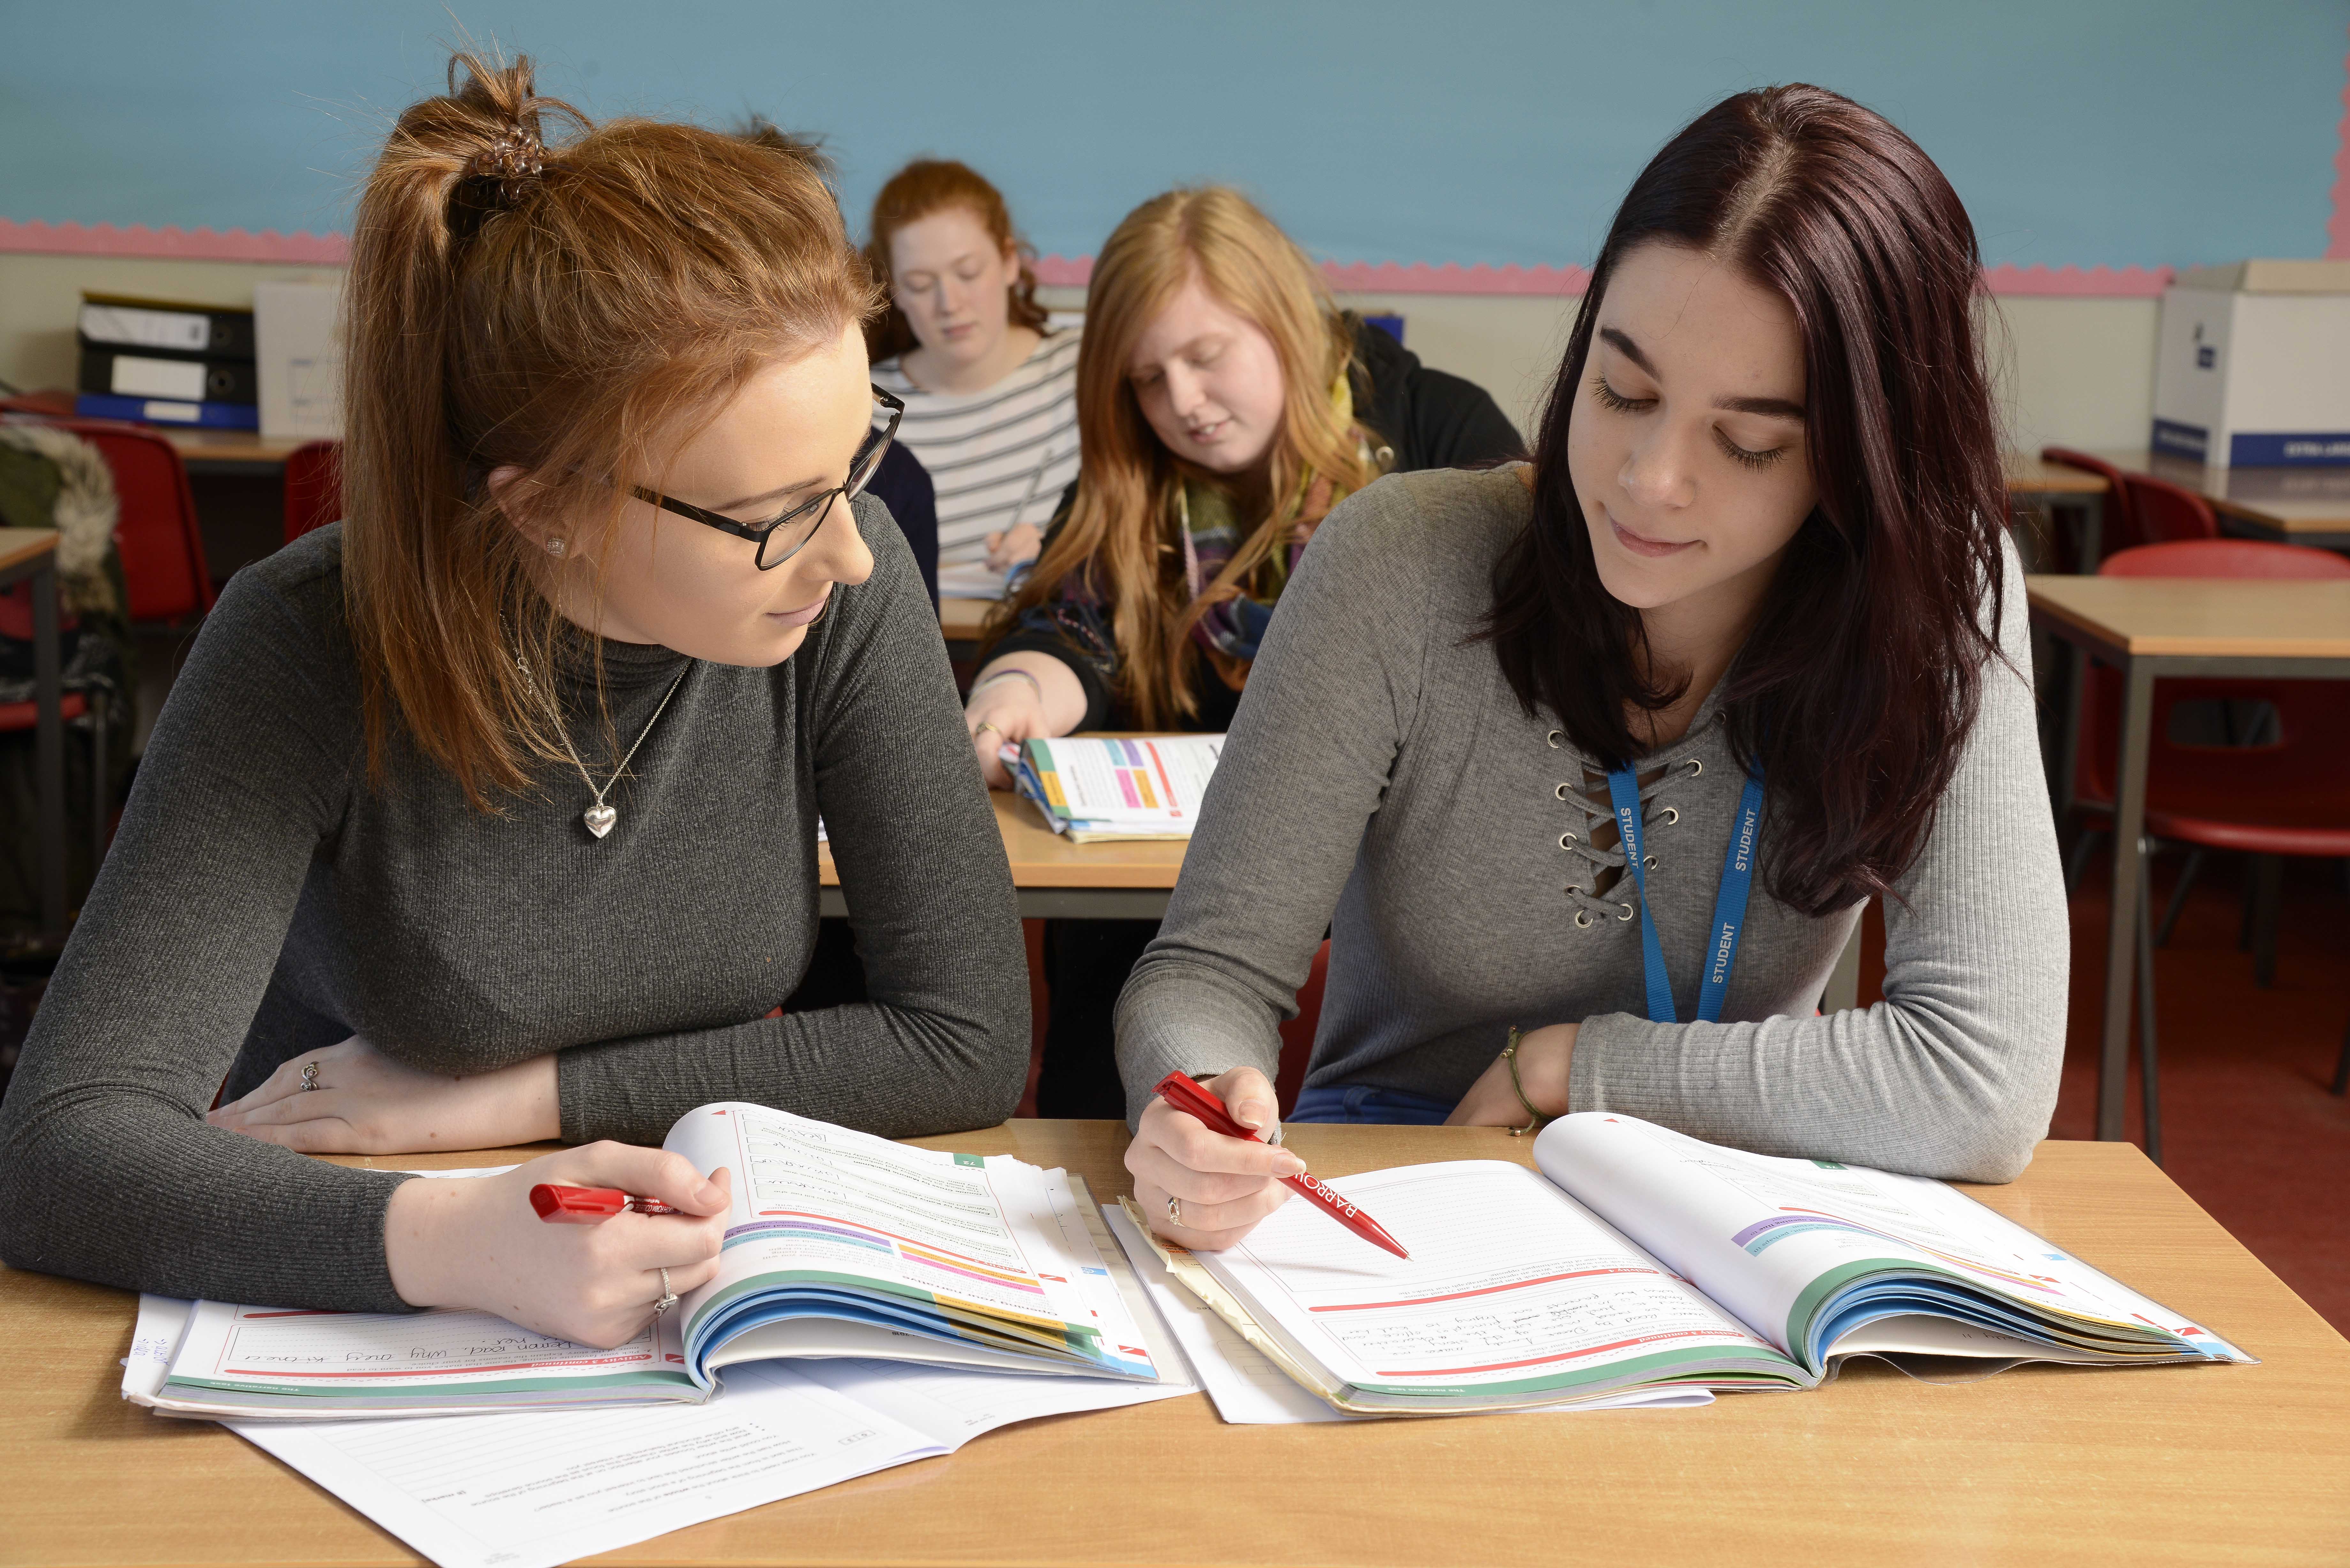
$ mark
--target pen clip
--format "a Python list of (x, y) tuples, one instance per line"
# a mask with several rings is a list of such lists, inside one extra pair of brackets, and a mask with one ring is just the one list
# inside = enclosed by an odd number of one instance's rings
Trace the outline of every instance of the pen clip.
[(1157, 1086), (1156, 1092), (1176, 1108), (1191, 1115), (1213, 1130), (1222, 1135), (1254, 1141), (1263, 1141), (1261, 1134), (1238, 1123), (1220, 1099), (1185, 1074), (1170, 1072)]

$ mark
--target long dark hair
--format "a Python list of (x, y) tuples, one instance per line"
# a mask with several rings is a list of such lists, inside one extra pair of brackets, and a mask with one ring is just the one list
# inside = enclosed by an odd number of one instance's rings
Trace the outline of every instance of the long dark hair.
[(1498, 562), (1485, 636), (1526, 712), (1549, 708), (1579, 750), (1615, 767), (1638, 753), (1627, 710), (1661, 711), (1683, 693), (1669, 671), (1641, 674), (1642, 617), (1603, 587), (1567, 466), (1568, 427), (1608, 279), (1627, 252), (1643, 243), (1668, 243), (1713, 255), (1790, 303), (1804, 346), (1806, 441), (1820, 500), (1786, 550), (1755, 628), (1726, 680), (1723, 706), (1734, 753), (1766, 774), (1765, 876), (1775, 898), (1814, 917), (1886, 893), (1918, 854), (1977, 711), (1983, 667), (1999, 650), (2004, 504), (1994, 412), (1975, 327), (1981, 263), (1972, 227), (1957, 194), (1923, 151), (1879, 115), (1822, 88), (1792, 84), (1730, 97), (1679, 132), (1638, 176), (1612, 223), (1545, 406), (1534, 458), (1532, 524)]

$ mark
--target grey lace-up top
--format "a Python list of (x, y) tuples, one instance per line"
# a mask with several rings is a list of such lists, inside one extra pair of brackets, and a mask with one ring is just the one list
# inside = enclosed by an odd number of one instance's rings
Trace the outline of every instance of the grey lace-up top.
[[(1485, 644), (1467, 641), (1489, 605), (1492, 563), (1530, 514), (1515, 469), (1391, 475), (1348, 500), (1323, 525), (1284, 597), (1243, 697), (1161, 932), (1135, 971), (1118, 1008), (1118, 1051), (1132, 1114), (1166, 1071), (1276, 1066), (1278, 1033), (1327, 926), (1332, 951), (1309, 1084), (1368, 1085), (1457, 1098), (1497, 1056), (1510, 1026), (1581, 1023), (1569, 1087), (1575, 1110), (1619, 1109), (1716, 1142), (1939, 1176), (2006, 1180), (2024, 1166), (2053, 1110), (2064, 1026), (2068, 946), (2064, 895), (2034, 727), (2022, 585), (2011, 556), (2002, 645), (2014, 666), (1987, 671), (1981, 712), (1924, 849), (1888, 905), (1886, 1001), (1864, 1011), (1814, 1016), (1859, 909), (1816, 920), (1779, 904), (1758, 877), (1720, 1023), (1658, 1024), (1646, 1017), (1636, 881), (1626, 873), (1598, 763), (1575, 752), (1548, 716), (1524, 714)], [(1690, 1019), (1725, 849), (1744, 781), (1710, 697), (1681, 741), (1639, 760), (1648, 888), (1679, 1016)]]

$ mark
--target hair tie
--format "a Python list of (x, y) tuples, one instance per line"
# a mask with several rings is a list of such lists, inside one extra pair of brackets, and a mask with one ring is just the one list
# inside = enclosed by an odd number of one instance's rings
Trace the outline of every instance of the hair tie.
[[(529, 127), (511, 125), (465, 165), (465, 181), (472, 183), (481, 207), (513, 207), (522, 201), (524, 183), (536, 179), (547, 165), (547, 147)], [(492, 197), (481, 203), (480, 197)]]

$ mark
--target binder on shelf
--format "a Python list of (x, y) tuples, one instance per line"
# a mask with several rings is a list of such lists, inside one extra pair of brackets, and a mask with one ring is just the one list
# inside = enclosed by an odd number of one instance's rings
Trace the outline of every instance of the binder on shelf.
[(85, 341), (82, 346), (78, 390), (96, 395), (241, 404), (259, 404), (257, 369), (254, 361), (173, 357), (124, 351), (113, 347)]
[(80, 335), (87, 344), (136, 350), (153, 350), (220, 358), (250, 359), (254, 354), (254, 315), (252, 310), (85, 292), (78, 324)]
[(76, 413), (81, 417), (116, 420), (157, 424), (232, 430), (258, 430), (258, 405), (83, 393), (76, 398)]

